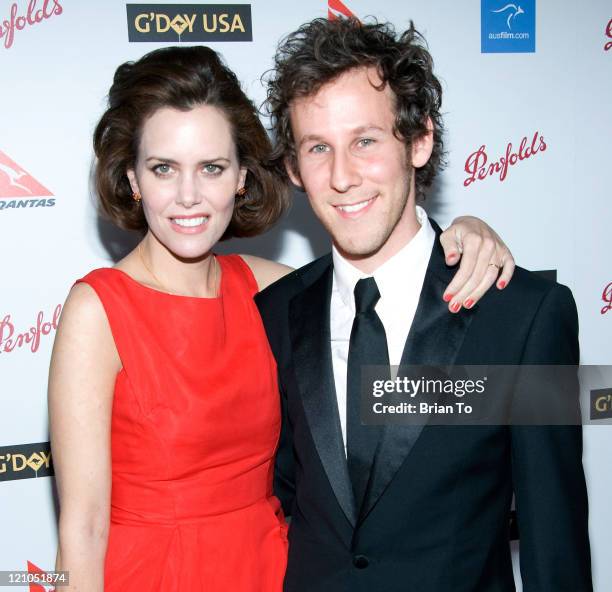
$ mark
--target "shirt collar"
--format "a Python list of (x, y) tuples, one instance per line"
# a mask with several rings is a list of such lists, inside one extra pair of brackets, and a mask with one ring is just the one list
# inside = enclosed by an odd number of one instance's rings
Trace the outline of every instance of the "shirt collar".
[(361, 271), (339, 253), (335, 246), (332, 249), (334, 284), (345, 306), (354, 311), (354, 287), (358, 280), (373, 275), (381, 294), (381, 299), (391, 298), (393, 294), (399, 294), (406, 293), (413, 281), (413, 272), (426, 269), (435, 239), (435, 233), (423, 208), (416, 206), (416, 214), (420, 227), (415, 236), (397, 253), (385, 262), (371, 274), (367, 274)]

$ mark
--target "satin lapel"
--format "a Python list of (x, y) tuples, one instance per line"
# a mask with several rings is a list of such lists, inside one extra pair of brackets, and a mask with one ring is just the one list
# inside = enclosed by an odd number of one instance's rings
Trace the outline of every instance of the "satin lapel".
[(330, 304), (333, 274), (331, 264), (316, 281), (292, 299), (289, 312), (290, 330), (295, 372), (303, 406), (316, 448), (333, 490), (343, 511), (353, 527), (356, 522), (356, 513), (354, 499), (344, 449), (334, 383), (331, 353), (330, 330)]
[[(462, 344), (476, 307), (470, 310), (463, 310), (457, 314), (450, 314), (442, 297), (444, 290), (452, 278), (455, 268), (449, 268), (445, 265), (443, 251), (436, 237), (416, 312), (402, 356), (401, 365), (452, 365)], [(363, 520), (371, 510), (403, 463), (421, 434), (424, 425), (409, 426), (388, 425), (384, 428), (374, 461), (369, 484), (360, 514), (359, 521)]]

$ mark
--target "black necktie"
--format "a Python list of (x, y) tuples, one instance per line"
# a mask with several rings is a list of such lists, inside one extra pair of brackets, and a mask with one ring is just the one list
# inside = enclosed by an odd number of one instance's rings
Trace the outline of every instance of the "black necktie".
[(379, 290), (373, 277), (358, 280), (354, 290), (356, 314), (353, 323), (350, 338), (347, 371), (347, 460), (357, 508), (361, 506), (369, 478), (372, 463), (380, 435), (380, 426), (361, 425), (360, 413), (362, 389), (364, 393), (368, 391), (367, 386), (362, 385), (362, 366), (376, 365), (387, 366), (386, 373), (378, 378), (389, 378), (389, 362), (386, 336), (384, 327), (374, 308), (380, 297)]

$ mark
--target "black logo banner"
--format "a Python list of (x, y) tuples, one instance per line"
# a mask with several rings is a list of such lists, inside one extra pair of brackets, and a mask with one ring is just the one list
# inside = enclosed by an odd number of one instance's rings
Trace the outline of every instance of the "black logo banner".
[(595, 389), (590, 392), (591, 399), (590, 418), (591, 420), (606, 419), (612, 418), (612, 388), (606, 389)]
[(10, 481), (15, 480), (50, 476), (54, 475), (50, 446), (50, 442), (41, 442), (43, 443), (20, 444), (9, 446), (0, 447), (0, 481)]
[(221, 42), (234, 41), (250, 42), (253, 38), (252, 31), (251, 4), (126, 4), (129, 42)]

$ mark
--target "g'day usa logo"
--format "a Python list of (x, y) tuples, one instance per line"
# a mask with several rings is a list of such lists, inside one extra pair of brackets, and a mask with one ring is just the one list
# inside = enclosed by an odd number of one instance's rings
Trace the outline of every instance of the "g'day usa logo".
[(519, 0), (515, 2), (509, 2), (505, 0), (481, 0), (481, 53), (535, 53), (536, 39), (536, 0)]
[(0, 211), (14, 209), (45, 207), (51, 207), (55, 205), (55, 198), (45, 199), (53, 194), (20, 166), (12, 160), (4, 153), (0, 150)]
[(0, 481), (7, 481), (52, 476), (54, 472), (49, 441), (40, 443), (26, 444), (0, 447)]
[(195, 42), (252, 41), (251, 5), (247, 4), (230, 5), (174, 4), (126, 4), (129, 42)]

